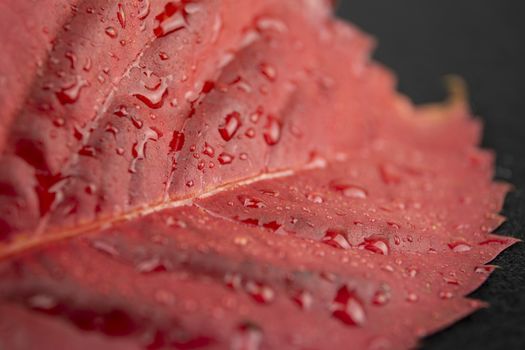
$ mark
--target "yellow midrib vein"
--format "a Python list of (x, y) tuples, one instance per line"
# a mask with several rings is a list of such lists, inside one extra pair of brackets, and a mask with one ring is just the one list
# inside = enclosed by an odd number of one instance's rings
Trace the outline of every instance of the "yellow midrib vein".
[(300, 171), (324, 168), (327, 164), (324, 159), (318, 159), (298, 169), (293, 170), (289, 169), (265, 173), (231, 182), (219, 185), (209, 189), (196, 196), (192, 197), (180, 198), (169, 201), (134, 209), (128, 212), (109, 218), (91, 222), (78, 225), (80, 226), (55, 231), (51, 230), (38, 234), (32, 233), (18, 233), (15, 239), (11, 242), (7, 244), (0, 244), (0, 260), (4, 259), (56, 242), (101, 230), (107, 229), (120, 222), (129, 221), (165, 210), (179, 207), (192, 205), (196, 199), (197, 200), (211, 197), (221, 192), (267, 180), (291, 176)]

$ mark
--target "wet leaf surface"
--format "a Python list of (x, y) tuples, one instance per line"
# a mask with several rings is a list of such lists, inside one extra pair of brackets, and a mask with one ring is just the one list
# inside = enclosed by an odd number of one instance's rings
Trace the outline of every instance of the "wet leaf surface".
[(386, 69), (368, 59), (371, 40), (355, 28), (334, 19), (326, 1), (300, 0), (300, 5), (277, 1), (151, 1), (115, 2), (95, 0), (74, 4), (61, 0), (47, 0), (38, 5), (12, 1), (0, 5), (0, 27), (7, 52), (0, 56), (1, 101), (0, 248), (0, 346), (11, 349), (51, 348), (234, 349), (337, 349), (351, 344), (360, 349), (412, 348), (421, 338), (484, 306), (481, 302), (464, 297), (484, 282), (494, 268), (486, 264), (516, 240), (490, 234), (504, 220), (498, 213), (509, 186), (492, 182), (493, 155), (477, 148), (480, 126), (471, 116), (463, 100), (456, 98), (442, 105), (416, 107), (394, 91), (394, 79)]

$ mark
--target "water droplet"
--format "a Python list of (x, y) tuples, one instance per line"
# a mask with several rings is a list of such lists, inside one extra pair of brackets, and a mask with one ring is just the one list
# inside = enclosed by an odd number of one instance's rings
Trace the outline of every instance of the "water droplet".
[(258, 282), (248, 281), (245, 287), (246, 292), (256, 301), (260, 303), (266, 304), (272, 302), (275, 297), (275, 293), (272, 288), (262, 283)]
[(445, 283), (453, 285), (460, 285), (460, 284), (457, 278), (453, 277), (445, 276), (443, 276), (443, 279)]
[(111, 133), (115, 135), (117, 135), (119, 130), (112, 124), (108, 122), (106, 125), (105, 131)]
[(273, 190), (267, 189), (261, 189), (260, 192), (265, 195), (267, 195), (273, 197), (278, 197), (279, 195), (279, 193)]
[(52, 312), (58, 308), (59, 304), (57, 300), (53, 297), (49, 295), (43, 294), (37, 294), (30, 296), (27, 300), (27, 305), (32, 309), (44, 312)]
[(455, 241), (457, 242), (452, 242), (448, 244), (448, 247), (454, 252), (460, 253), (469, 251), (473, 248), (470, 245), (464, 242), (460, 241)]
[(345, 231), (340, 229), (328, 229), (325, 233), (324, 237), (320, 240), (324, 243), (327, 244), (336, 248), (348, 249), (352, 247), (351, 246), (346, 237), (347, 235)]
[(144, 3), (143, 4), (138, 14), (138, 18), (141, 20), (143, 20), (149, 15), (150, 11), (150, 0), (142, 0), (140, 1)]
[(239, 236), (234, 238), (234, 244), (241, 246), (246, 246), (248, 243), (248, 238)]
[(110, 256), (115, 257), (119, 256), (119, 253), (115, 247), (109, 243), (101, 240), (94, 240), (91, 242), (91, 246), (95, 249), (101, 252)]
[(95, 193), (96, 189), (96, 185), (94, 184), (88, 184), (85, 188), (84, 190), (86, 194), (87, 194), (91, 195)]
[(257, 29), (261, 31), (272, 30), (277, 32), (282, 33), (286, 32), (288, 29), (285, 23), (282, 21), (278, 19), (269, 17), (262, 17), (258, 19), (256, 23)]
[(352, 326), (360, 326), (364, 324), (366, 320), (366, 314), (362, 303), (357, 296), (354, 290), (349, 289), (346, 285), (343, 285), (337, 292), (330, 308), (334, 317), (346, 324)]
[(406, 297), (406, 300), (409, 302), (416, 302), (420, 299), (419, 298), (415, 293), (408, 293)]
[(198, 162), (197, 169), (200, 171), (204, 170), (206, 163), (205, 165), (205, 161), (201, 160)]
[(136, 165), (137, 161), (145, 159), (145, 154), (146, 146), (147, 142), (151, 140), (153, 141), (157, 141), (159, 137), (158, 133), (152, 129), (148, 129), (143, 135), (142, 139), (133, 145), (132, 154), (133, 158), (130, 166), (128, 170), (131, 173), (136, 173)]
[(160, 59), (164, 61), (169, 59), (169, 58), (168, 54), (164, 52), (160, 52), (159, 55)]
[(277, 76), (277, 72), (275, 68), (271, 65), (266, 63), (262, 63), (259, 67), (262, 74), (270, 81), (275, 81)]
[(170, 151), (173, 152), (177, 152), (181, 150), (182, 150), (185, 141), (185, 137), (184, 133), (176, 131), (174, 131), (173, 134), (172, 138), (169, 145), (170, 147)]
[(212, 91), (215, 87), (215, 83), (212, 81), (205, 81), (202, 87), (201, 92), (201, 93), (206, 94)]
[(222, 152), (224, 153), (219, 154), (218, 159), (219, 163), (222, 165), (226, 165), (232, 163), (232, 162), (234, 158), (232, 155)]
[(238, 112), (234, 111), (226, 116), (223, 124), (219, 126), (219, 132), (222, 138), (226, 141), (231, 140), (241, 126), (242, 125), (241, 121), (241, 117)]
[(69, 51), (65, 53), (65, 57), (70, 61), (70, 68), (73, 69), (74, 69), (76, 64), (77, 58), (75, 54), (73, 52)]
[(114, 112), (115, 115), (119, 117), (125, 117), (129, 115), (127, 108), (125, 105), (121, 105), (117, 107), (117, 108)]
[(182, 2), (185, 3), (184, 10), (187, 14), (192, 15), (190, 14), (195, 14), (201, 11), (202, 9), (202, 5), (197, 3), (193, 3), (187, 0)]
[(408, 270), (406, 270), (409, 277), (414, 278), (417, 276), (418, 272), (418, 270), (416, 268), (412, 267), (408, 268), (406, 269)]
[(139, 92), (132, 94), (138, 99), (144, 103), (149, 107), (153, 109), (157, 109), (162, 107), (164, 100), (168, 93), (168, 89), (167, 78), (161, 78), (159, 83), (153, 87), (149, 87), (144, 84), (143, 89)]
[(394, 165), (389, 163), (390, 164), (383, 164), (379, 166), (379, 172), (381, 176), (382, 181), (386, 184), (396, 184), (400, 183), (401, 179), (401, 173), (399, 169), (395, 166)]
[(256, 325), (250, 322), (246, 322), (238, 327), (233, 336), (232, 341), (230, 348), (232, 350), (259, 350), (261, 346), (262, 340), (263, 338), (261, 329)]
[(267, 121), (267, 122), (263, 136), (266, 143), (271, 146), (276, 145), (279, 141), (281, 137), (281, 130), (282, 126), (281, 123), (276, 117), (269, 115)]
[(224, 281), (227, 287), (228, 287), (235, 290), (241, 290), (242, 286), (243, 280), (241, 275), (237, 273), (227, 273), (224, 277)]
[(203, 155), (204, 154), (212, 158), (214, 157), (215, 153), (215, 151), (213, 147), (206, 142), (205, 143), (203, 151)]
[(382, 269), (388, 272), (393, 272), (396, 270), (390, 265), (386, 265), (382, 267)]
[(126, 17), (123, 5), (120, 2), (118, 5), (117, 18), (122, 28), (125, 29), (126, 27)]
[(177, 4), (173, 2), (168, 2), (165, 6), (163, 12), (159, 14), (155, 17), (156, 21), (156, 26), (153, 31), (157, 37), (162, 37), (166, 35), (182, 29), (187, 26), (185, 15), (185, 11), (180, 4)]
[(361, 187), (343, 182), (337, 181), (332, 181), (329, 186), (332, 190), (340, 193), (349, 198), (362, 199), (367, 199), (368, 195), (367, 191)]
[(252, 128), (250, 128), (246, 130), (245, 135), (246, 137), (250, 138), (254, 138), (256, 135), (255, 130)]
[(130, 121), (131, 120), (133, 125), (138, 129), (141, 129), (143, 126), (143, 121), (142, 121), (135, 116), (134, 115), (130, 117)]
[(82, 77), (77, 76), (75, 82), (71, 84), (65, 86), (55, 93), (55, 94), (59, 101), (62, 105), (75, 103), (78, 99), (80, 95), (81, 89), (89, 85), (86, 81), (81, 78)]
[(318, 193), (310, 193), (306, 196), (308, 200), (314, 203), (315, 203), (319, 204), (324, 202), (324, 198)]
[(255, 112), (250, 115), (250, 120), (252, 123), (257, 124), (260, 119), (263, 115), (264, 114), (264, 110), (262, 106), (259, 106)]
[(260, 200), (254, 197), (249, 196), (245, 195), (239, 195), (237, 198), (242, 205), (247, 208), (253, 208), (258, 209), (266, 207), (266, 205)]
[(390, 291), (389, 288), (383, 287), (380, 288), (380, 289), (375, 292), (372, 298), (372, 303), (375, 305), (380, 306), (384, 305), (388, 303), (391, 297)]
[(302, 290), (304, 291), (300, 291), (293, 296), (292, 299), (301, 309), (306, 310), (310, 309), (312, 304), (313, 304), (313, 296), (307, 291)]
[(271, 221), (266, 223), (265, 223), (262, 225), (263, 227), (268, 229), (274, 232), (275, 232), (280, 229), (282, 225), (280, 224), (276, 221)]
[(53, 120), (53, 124), (58, 127), (61, 127), (65, 125), (65, 121), (64, 119), (59, 117), (60, 118), (57, 118)]
[(79, 155), (91, 157), (95, 157), (96, 155), (96, 150), (93, 146), (85, 145), (79, 151)]
[(388, 222), (387, 223), (388, 226), (398, 230), (399, 229), (402, 227), (398, 224), (394, 222), (390, 221)]
[(92, 66), (92, 62), (91, 58), (86, 58), (85, 65), (84, 63), (83, 70), (87, 72), (89, 72), (90, 71)]
[(168, 270), (162, 260), (158, 257), (152, 257), (150, 258), (142, 261), (137, 264), (136, 267), (137, 270), (142, 273), (160, 272), (164, 272)]
[(110, 27), (112, 26), (105, 28), (105, 33), (111, 38), (116, 38), (117, 36), (117, 32), (114, 27)]
[(372, 236), (372, 237), (365, 238), (363, 243), (359, 244), (359, 248), (367, 250), (377, 254), (388, 255), (390, 251), (389, 245), (387, 240), (382, 238)]
[(439, 295), (440, 298), (445, 300), (450, 299), (452, 298), (454, 294), (452, 292), (448, 291), (441, 291), (440, 290)]

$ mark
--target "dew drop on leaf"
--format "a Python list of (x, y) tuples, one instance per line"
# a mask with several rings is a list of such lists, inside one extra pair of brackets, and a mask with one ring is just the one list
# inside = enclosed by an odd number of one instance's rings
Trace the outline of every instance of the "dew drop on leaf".
[(328, 229), (321, 240), (324, 243), (336, 248), (346, 249), (350, 249), (351, 247), (346, 237), (346, 232), (340, 229)]
[(359, 248), (367, 250), (374, 253), (384, 255), (388, 255), (390, 251), (390, 248), (387, 240), (382, 238), (372, 236), (372, 237), (365, 238), (363, 243), (359, 244)]
[(258, 209), (266, 207), (266, 205), (260, 200), (254, 197), (249, 196), (245, 195), (239, 195), (237, 198), (242, 205), (247, 208), (253, 208)]
[(406, 295), (406, 301), (412, 303), (417, 302), (419, 299), (418, 295), (412, 292), (411, 292)]
[(141, 20), (144, 20), (149, 15), (150, 11), (150, 0), (138, 0), (142, 3), (138, 14), (138, 18)]
[(117, 18), (122, 28), (125, 29), (126, 27), (126, 15), (124, 10), (124, 6), (120, 3), (118, 4), (117, 17)]
[(91, 157), (95, 157), (96, 155), (96, 150), (93, 146), (85, 145), (79, 151), (79, 155)]
[(136, 173), (136, 165), (137, 161), (145, 159), (146, 155), (146, 146), (149, 140), (157, 141), (159, 137), (158, 133), (154, 129), (148, 128), (145, 132), (140, 140), (134, 144), (132, 150), (132, 154), (133, 158), (130, 166), (128, 170), (131, 173)]
[(202, 153), (212, 158), (213, 158), (215, 154), (215, 150), (214, 149), (211, 145), (206, 142), (205, 143), (204, 148)]
[(133, 94), (133, 95), (149, 107), (153, 109), (157, 109), (162, 107), (164, 100), (168, 94), (168, 89), (167, 78), (160, 78), (160, 82), (152, 87), (147, 86), (144, 84), (140, 91)]
[(230, 141), (235, 135), (241, 126), (242, 125), (241, 120), (240, 114), (235, 111), (226, 116), (223, 124), (219, 126), (219, 132), (222, 138), (226, 141)]
[(307, 291), (301, 290), (303, 291), (299, 291), (294, 295), (293, 295), (292, 299), (301, 309), (306, 310), (310, 309), (313, 303), (313, 296)]
[(110, 26), (105, 29), (105, 33), (111, 38), (116, 38), (117, 36), (117, 32), (115, 28)]
[(170, 147), (170, 151), (173, 152), (177, 152), (181, 150), (182, 150), (185, 141), (185, 137), (184, 133), (178, 131), (174, 131), (169, 145)]
[(273, 289), (263, 283), (251, 281), (247, 281), (245, 288), (246, 292), (256, 301), (260, 303), (265, 304), (269, 303), (273, 301), (275, 297), (275, 293)]
[(265, 141), (268, 145), (272, 146), (276, 145), (279, 141), (281, 137), (281, 127), (282, 129), (281, 123), (276, 117), (269, 115), (268, 117), (263, 136)]
[(158, 257), (152, 257), (147, 259), (146, 259), (139, 262), (136, 266), (136, 268), (139, 272), (144, 273), (159, 272), (163, 272), (167, 271), (167, 269), (163, 261)]
[(346, 285), (342, 285), (337, 292), (335, 297), (330, 307), (333, 317), (347, 325), (352, 326), (360, 326), (364, 324), (366, 320), (366, 314), (362, 303), (356, 294), (354, 290), (349, 289)]
[(321, 194), (313, 192), (312, 193), (308, 193), (306, 197), (310, 201), (317, 204), (320, 204), (324, 202), (324, 199)]
[(451, 299), (454, 295), (452, 292), (448, 291), (440, 291), (439, 294), (440, 299), (447, 300), (447, 299)]
[(184, 10), (180, 4), (170, 1), (164, 6), (164, 11), (159, 14), (155, 17), (156, 21), (156, 26), (153, 31), (157, 37), (162, 37), (174, 32), (182, 29), (186, 27), (186, 20)]
[(233, 156), (227, 153), (224, 152), (220, 154), (219, 153), (218, 160), (221, 165), (226, 165), (232, 163), (234, 158)]
[(88, 85), (87, 81), (77, 76), (75, 82), (71, 84), (66, 85), (59, 90), (55, 94), (59, 101), (62, 105), (75, 103), (78, 99), (80, 95), (81, 90)]
[(266, 63), (261, 63), (259, 67), (260, 67), (260, 70), (264, 77), (268, 79), (270, 81), (275, 81), (277, 76), (277, 72), (274, 66), (271, 65)]
[(461, 241), (456, 241), (448, 244), (448, 247), (454, 252), (461, 253), (470, 251), (473, 248), (468, 243)]
[(260, 350), (263, 338), (263, 334), (261, 330), (258, 326), (250, 322), (246, 322), (237, 327), (231, 341), (230, 350)]
[(390, 293), (389, 291), (384, 289), (383, 287), (375, 292), (372, 298), (372, 304), (379, 306), (383, 306), (383, 305), (387, 304), (390, 299)]
[(332, 181), (330, 184), (330, 188), (334, 191), (338, 192), (345, 196), (345, 197), (359, 199), (364, 199), (368, 197), (367, 191), (363, 188), (359, 186), (340, 181)]

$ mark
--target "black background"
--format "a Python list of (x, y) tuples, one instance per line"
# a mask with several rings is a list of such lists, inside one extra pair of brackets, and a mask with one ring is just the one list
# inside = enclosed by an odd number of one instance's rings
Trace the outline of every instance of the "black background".
[[(517, 188), (507, 198), (503, 213), (509, 219), (497, 232), (525, 239), (525, 0), (340, 0), (339, 5), (339, 14), (375, 36), (379, 44), (374, 57), (395, 71), (399, 79), (399, 89), (418, 103), (442, 100), (445, 96), (441, 77), (452, 72), (464, 77), (468, 83), (473, 111), (483, 119), (485, 124), (483, 147), (495, 150), (498, 154), (496, 177), (511, 183)], [(525, 244), (521, 243), (512, 247), (499, 256), (493, 263), (501, 266), (481, 288), (471, 296), (490, 302), (490, 308), (479, 311), (449, 328), (423, 340), (421, 349), (525, 349)]]

